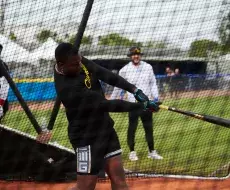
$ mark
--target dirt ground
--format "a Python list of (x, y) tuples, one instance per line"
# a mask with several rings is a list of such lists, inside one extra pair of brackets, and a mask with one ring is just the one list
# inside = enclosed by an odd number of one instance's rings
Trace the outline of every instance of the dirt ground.
[[(163, 178), (152, 178), (150, 179), (129, 179), (128, 182), (130, 189), (131, 190), (229, 190), (230, 188), (230, 177), (229, 179), (221, 180), (203, 180), (185, 179)], [(24, 182), (10, 182), (0, 181), (0, 190), (67, 190), (75, 185), (74, 183), (50, 183), (46, 184), (46, 183)], [(107, 180), (106, 182), (99, 181), (96, 186), (96, 190), (110, 190), (110, 184)]]

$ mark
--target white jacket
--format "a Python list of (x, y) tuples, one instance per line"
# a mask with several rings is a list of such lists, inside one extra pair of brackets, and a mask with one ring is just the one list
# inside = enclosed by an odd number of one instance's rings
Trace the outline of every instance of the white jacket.
[[(119, 71), (119, 75), (121, 76), (129, 82), (137, 87), (137, 88), (142, 90), (148, 97), (150, 99), (158, 98), (159, 95), (155, 77), (152, 66), (144, 61), (140, 61), (140, 65), (136, 66), (131, 62), (130, 62), (126, 65)], [(119, 99), (121, 94), (122, 90), (116, 87), (115, 87), (111, 96), (110, 99)], [(127, 101), (134, 102), (136, 101), (134, 95), (128, 92), (127, 97)]]
[(3, 76), (1, 77), (0, 78), (0, 99), (5, 100), (7, 99), (9, 89), (9, 85), (5, 77)]

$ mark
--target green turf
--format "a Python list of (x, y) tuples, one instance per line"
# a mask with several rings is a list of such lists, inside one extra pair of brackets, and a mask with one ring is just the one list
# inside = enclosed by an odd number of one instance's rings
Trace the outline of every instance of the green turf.
[[(139, 160), (135, 162), (128, 161), (128, 155), (129, 151), (127, 145), (126, 138), (127, 140), (126, 134), (128, 123), (128, 117), (127, 113), (110, 113), (115, 122), (115, 128), (119, 137), (123, 151), (123, 157), (125, 168), (132, 171), (145, 172), (160, 174), (173, 174), (207, 176), (230, 162), (230, 129), (215, 125), (179, 114), (163, 110), (154, 114), (154, 130), (155, 146), (158, 151), (164, 158), (163, 160), (152, 160), (147, 158), (147, 145), (145, 141), (144, 131), (141, 122), (139, 123), (136, 135), (136, 146), (135, 148), (139, 156)], [(224, 96), (218, 97), (184, 99), (163, 102), (165, 104), (185, 110), (189, 110), (195, 112), (227, 118), (230, 118), (230, 97)], [(35, 131), (31, 125), (24, 112), (20, 111), (10, 111), (4, 119), (3, 124), (20, 130), (33, 135), (36, 135)], [(52, 141), (56, 141), (61, 144), (69, 148), (71, 148), (67, 135), (67, 122), (64, 111), (61, 109), (55, 124)], [(36, 110), (32, 112), (38, 120), (42, 117), (50, 118), (51, 110), (45, 111)], [(227, 169), (224, 169), (222, 176), (227, 176)]]

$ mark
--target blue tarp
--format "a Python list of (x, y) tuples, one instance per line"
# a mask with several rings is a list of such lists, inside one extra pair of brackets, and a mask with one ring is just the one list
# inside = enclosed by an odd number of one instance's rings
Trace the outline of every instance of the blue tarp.
[[(26, 81), (22, 82), (17, 82), (16, 84), (25, 101), (39, 101), (54, 100), (56, 97), (56, 93), (53, 81), (34, 82), (24, 80)], [(190, 79), (191, 83), (196, 83), (192, 86), (196, 85), (194, 86), (204, 85), (204, 84), (200, 82), (200, 79), (204, 80), (206, 79), (213, 78), (217, 79), (223, 77), (230, 77), (230, 74), (187, 74), (181, 76), (185, 79), (182, 80)], [(11, 103), (12, 101), (16, 101), (18, 100), (10, 88), (8, 96), (8, 99)], [(165, 75), (156, 75), (156, 79), (160, 81), (165, 79), (168, 77)], [(210, 81), (208, 84), (209, 84), (210, 87)]]
[[(40, 101), (51, 100), (55, 99), (56, 95), (55, 87), (53, 82), (25, 82), (21, 83), (16, 83), (17, 87), (25, 101)], [(8, 100), (11, 102), (13, 101), (17, 101), (17, 97), (16, 97), (11, 89), (10, 88), (8, 96)]]

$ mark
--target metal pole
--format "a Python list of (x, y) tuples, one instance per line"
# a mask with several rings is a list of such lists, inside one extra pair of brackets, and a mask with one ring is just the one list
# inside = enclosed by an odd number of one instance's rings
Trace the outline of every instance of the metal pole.
[(29, 108), (23, 98), (16, 85), (7, 71), (4, 65), (2, 60), (0, 60), (0, 69), (8, 82), (12, 90), (16, 96), (18, 100), (26, 114), (30, 121), (34, 127), (37, 133), (40, 133), (42, 131), (39, 125)]
[[(77, 50), (78, 52), (80, 47), (80, 46), (83, 36), (90, 14), (94, 0), (88, 0), (84, 11), (83, 15), (78, 31), (74, 45)], [(57, 96), (56, 98), (53, 109), (51, 115), (50, 121), (49, 121), (47, 129), (50, 130), (52, 130), (57, 116), (60, 108), (61, 102), (59, 98)]]

